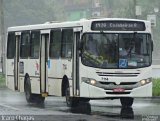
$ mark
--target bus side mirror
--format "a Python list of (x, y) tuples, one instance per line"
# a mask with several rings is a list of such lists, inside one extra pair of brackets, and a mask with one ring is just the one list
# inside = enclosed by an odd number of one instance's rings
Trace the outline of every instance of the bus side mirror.
[(81, 41), (80, 43), (79, 41), (78, 45), (77, 49), (78, 47), (79, 56), (81, 56), (83, 47), (83, 43)]
[(83, 48), (83, 43), (81, 42), (79, 42), (78, 46), (78, 50), (80, 50), (80, 52)]
[(78, 47), (79, 50), (82, 50), (83, 46), (82, 42), (79, 42)]

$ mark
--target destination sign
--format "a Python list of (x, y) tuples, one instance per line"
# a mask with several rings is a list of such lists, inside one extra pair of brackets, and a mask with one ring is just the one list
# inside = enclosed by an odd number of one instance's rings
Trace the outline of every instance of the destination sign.
[(91, 30), (95, 30), (104, 31), (106, 30), (111, 31), (144, 31), (146, 29), (145, 26), (144, 22), (136, 21), (94, 21), (93, 23), (92, 21)]

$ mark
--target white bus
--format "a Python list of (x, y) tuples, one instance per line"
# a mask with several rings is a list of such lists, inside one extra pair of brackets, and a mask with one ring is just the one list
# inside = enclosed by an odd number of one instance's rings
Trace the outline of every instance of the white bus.
[(81, 101), (87, 102), (92, 99), (120, 99), (122, 106), (132, 106), (135, 97), (152, 97), (151, 67), (152, 61), (153, 44), (151, 35), (151, 25), (149, 21), (133, 19), (103, 18), (105, 19), (90, 19), (92, 20), (85, 19), (78, 21), (54, 23), (55, 22), (48, 22), (43, 24), (22, 26), (9, 27), (8, 30), (6, 65), (6, 84), (10, 89), (22, 92), (25, 92), (26, 100), (29, 102), (44, 102), (45, 97), (53, 95), (54, 96), (66, 96), (66, 101), (68, 106), (76, 106)]

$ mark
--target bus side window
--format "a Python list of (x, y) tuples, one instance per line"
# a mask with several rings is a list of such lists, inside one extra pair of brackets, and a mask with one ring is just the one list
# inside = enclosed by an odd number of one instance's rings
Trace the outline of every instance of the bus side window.
[(71, 58), (72, 56), (72, 52), (73, 38), (73, 29), (63, 29), (62, 36), (62, 58)]
[(40, 31), (33, 31), (31, 32), (31, 36), (30, 49), (30, 56), (31, 58), (35, 58), (38, 59), (39, 57), (39, 52), (40, 48), (39, 50), (40, 44)]
[(20, 49), (20, 57), (23, 58), (28, 58), (30, 51), (29, 53), (30, 47), (30, 32), (28, 31), (24, 31), (26, 32), (22, 32), (21, 42), (20, 46), (21, 44)]
[(51, 30), (50, 45), (49, 54), (50, 58), (60, 58), (61, 48), (61, 30), (59, 29), (55, 30)]
[(15, 33), (14, 32), (10, 32), (9, 34), (8, 32), (8, 36), (7, 49), (7, 58), (9, 59), (13, 59), (15, 55)]

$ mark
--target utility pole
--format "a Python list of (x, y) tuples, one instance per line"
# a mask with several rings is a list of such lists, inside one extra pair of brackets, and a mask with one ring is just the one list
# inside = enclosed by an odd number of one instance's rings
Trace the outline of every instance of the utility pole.
[(137, 20), (136, 10), (137, 2), (138, 1), (134, 0), (134, 6), (133, 4), (134, 8), (133, 11), (134, 9), (134, 16)]
[(3, 6), (4, 8), (3, 4), (3, 0), (0, 0), (0, 54), (1, 60), (0, 58), (1, 66), (0, 68), (2, 68), (2, 72), (4, 75), (5, 71), (5, 37), (3, 36), (5, 36), (4, 21), (4, 11)]
[(90, 0), (90, 18), (94, 17), (93, 16), (93, 0)]

